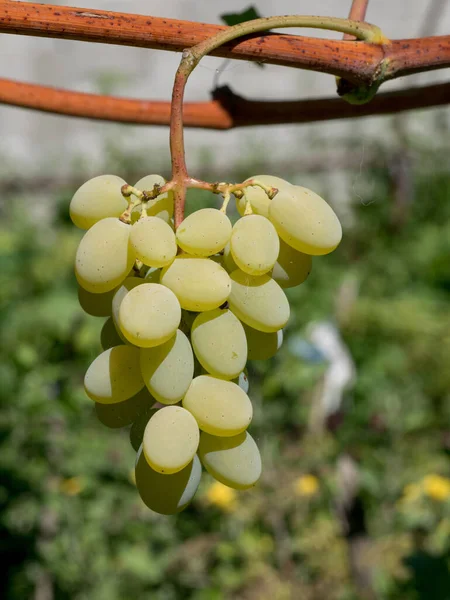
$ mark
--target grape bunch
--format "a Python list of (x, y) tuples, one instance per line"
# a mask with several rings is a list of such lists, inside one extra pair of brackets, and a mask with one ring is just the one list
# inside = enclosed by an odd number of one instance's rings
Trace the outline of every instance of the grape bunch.
[(261, 474), (261, 457), (255, 441), (247, 430), (252, 420), (252, 405), (248, 395), (247, 360), (267, 360), (276, 353), (282, 342), (282, 333), (291, 312), (284, 290), (303, 283), (311, 271), (312, 256), (330, 253), (341, 242), (341, 223), (327, 203), (312, 191), (272, 176), (254, 176), (234, 192), (240, 217), (233, 226), (225, 211), (230, 196), (225, 194), (222, 209), (204, 208), (188, 216), (174, 232), (173, 219), (173, 194), (170, 190), (153, 198), (141, 190), (160, 190), (166, 181), (158, 175), (145, 176), (132, 188), (139, 201), (122, 192), (128, 184), (118, 176), (106, 175), (92, 178), (77, 190), (70, 204), (70, 217), (77, 227), (87, 230), (80, 242), (74, 263), (81, 307), (90, 315), (107, 317), (101, 332), (102, 353), (90, 364), (84, 379), (85, 392), (95, 403), (98, 419), (111, 427), (130, 425), (130, 441), (137, 454), (135, 469), (136, 486), (145, 504), (158, 513), (172, 514), (183, 510), (192, 500), (200, 481), (203, 466), (217, 481), (241, 491), (255, 485)]

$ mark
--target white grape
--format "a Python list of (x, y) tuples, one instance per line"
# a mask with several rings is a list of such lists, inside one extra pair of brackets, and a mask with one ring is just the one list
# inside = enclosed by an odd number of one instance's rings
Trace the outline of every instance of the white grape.
[(174, 261), (171, 265), (162, 269), (160, 282), (175, 293), (183, 309), (196, 312), (212, 310), (222, 305), (227, 299), (231, 290), (231, 282), (228, 273), (218, 264), (210, 259), (181, 254)]
[(280, 249), (277, 260), (271, 273), (272, 278), (284, 289), (294, 287), (304, 282), (310, 274), (312, 267), (312, 257), (296, 250), (281, 240), (280, 245)]
[(174, 293), (163, 285), (151, 283), (143, 283), (130, 290), (121, 301), (119, 312), (119, 322), (120, 330), (128, 341), (137, 346), (146, 348), (156, 346), (169, 340), (176, 332), (181, 320), (181, 310), (180, 305)]
[(243, 490), (254, 486), (260, 477), (262, 469), (261, 458), (257, 445), (249, 433), (245, 431), (233, 437), (220, 437), (202, 433), (198, 450), (201, 462), (210, 474), (221, 483), (230, 487)]
[(153, 511), (163, 515), (173, 515), (185, 509), (192, 500), (199, 486), (202, 471), (200, 461), (196, 454), (188, 465), (176, 473), (169, 475), (160, 473), (152, 469), (146, 460), (142, 449), (138, 454), (138, 458), (135, 470), (136, 486), (143, 502)]
[(200, 429), (213, 435), (224, 436), (233, 436), (245, 430), (251, 422), (253, 412), (250, 400), (245, 392), (235, 383), (207, 375), (200, 375), (193, 380), (183, 400), (183, 407), (189, 411), (196, 419)]
[(212, 208), (204, 208), (193, 213), (184, 219), (176, 231), (176, 236), (177, 242), (181, 249), (191, 255), (207, 257), (213, 255), (222, 250), (230, 239), (232, 228), (231, 222), (227, 216), (219, 210)]
[(169, 265), (175, 258), (177, 251), (177, 246), (174, 232), (168, 224), (158, 217), (147, 217), (139, 220), (132, 226), (130, 236), (130, 241), (135, 251), (137, 258), (142, 261), (145, 265), (158, 268)]
[(87, 230), (99, 221), (107, 217), (119, 217), (127, 208), (128, 202), (122, 194), (120, 189), (127, 183), (118, 176), (112, 175), (103, 175), (92, 178), (82, 185), (75, 193), (71, 201), (69, 210), (72, 221), (79, 228)]
[(131, 270), (136, 258), (134, 250), (129, 242), (131, 226), (126, 224), (115, 218), (105, 218), (92, 226), (85, 234), (78, 247), (75, 262), (75, 273), (79, 284), (90, 293), (103, 293), (111, 291), (123, 281)]
[(139, 364), (139, 349), (132, 346), (121, 345), (109, 349), (101, 353), (90, 365), (85, 376), (84, 385), (87, 395), (96, 402), (108, 404), (125, 401), (139, 392), (144, 386)]
[(200, 313), (193, 322), (191, 333), (191, 342), (197, 358), (204, 368), (211, 374), (217, 377), (228, 379), (233, 379), (244, 369), (247, 359), (247, 345), (245, 333), (241, 323), (229, 309), (217, 309)]
[(191, 462), (197, 450), (199, 442), (199, 429), (195, 418), (184, 408), (177, 406), (166, 406), (153, 414), (145, 429), (143, 441), (143, 452), (148, 463), (155, 471), (166, 474), (170, 474), (178, 472)]
[(228, 301), (231, 310), (238, 318), (249, 326), (264, 332), (273, 332), (283, 328), (289, 319), (290, 312), (289, 303), (285, 294), (279, 285), (270, 277), (266, 274), (259, 276), (249, 275), (237, 269), (230, 275), (232, 282), (232, 289)]
[(241, 270), (251, 275), (261, 275), (271, 270), (276, 262), (280, 248), (279, 238), (275, 228), (268, 219), (260, 215), (248, 215), (238, 220), (234, 225), (231, 236), (230, 245), (232, 255), (235, 262)]
[(119, 428), (128, 426), (132, 423), (143, 413), (150, 409), (155, 401), (145, 387), (132, 397), (121, 402), (110, 404), (95, 403), (95, 409), (97, 417), (101, 423), (110, 428)]
[[(173, 214), (174, 206), (173, 192), (169, 191), (158, 196), (154, 199), (147, 202), (146, 207), (147, 216), (155, 216), (169, 223)], [(134, 187), (142, 191), (153, 191), (154, 185), (162, 186), (167, 182), (161, 175), (153, 174), (144, 177), (137, 182)]]
[(284, 190), (282, 194), (277, 194), (270, 204), (269, 211), (269, 216), (279, 235), (288, 245), (301, 252), (311, 255), (324, 255), (334, 250), (340, 242), (342, 237), (342, 229), (338, 218), (331, 207), (319, 196), (311, 190), (298, 186), (292, 186), (288, 193)]
[(174, 336), (165, 343), (152, 348), (142, 348), (140, 355), (140, 365), (145, 384), (152, 395), (160, 402), (164, 404), (174, 404), (180, 401), (184, 396), (193, 378), (194, 368), (194, 359), (192, 349), (188, 339), (182, 331), (178, 330)]
[[(260, 186), (249, 186), (243, 189), (244, 194), (242, 198), (238, 199), (236, 203), (237, 209), (240, 215), (244, 216), (247, 204), (247, 200), (249, 202), (253, 213), (268, 218), (269, 212), (269, 205), (271, 201), (265, 191)], [(248, 181), (251, 179), (257, 180), (267, 186), (273, 187), (279, 190), (292, 187), (290, 183), (278, 177), (267, 175), (257, 175), (245, 180)]]

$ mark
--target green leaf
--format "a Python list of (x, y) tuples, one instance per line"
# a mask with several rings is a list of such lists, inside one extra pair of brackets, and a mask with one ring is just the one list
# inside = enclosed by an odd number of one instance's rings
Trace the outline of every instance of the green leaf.
[(248, 21), (259, 18), (261, 18), (261, 16), (255, 8), (254, 6), (250, 6), (250, 7), (239, 13), (226, 13), (221, 15), (220, 18), (229, 26), (231, 26)]
[[(237, 25), (237, 24), (256, 19), (261, 18), (260, 14), (254, 6), (251, 6), (239, 13), (226, 13), (221, 15), (220, 18), (229, 26)], [(259, 67), (264, 67), (264, 63), (259, 62), (254, 63)]]

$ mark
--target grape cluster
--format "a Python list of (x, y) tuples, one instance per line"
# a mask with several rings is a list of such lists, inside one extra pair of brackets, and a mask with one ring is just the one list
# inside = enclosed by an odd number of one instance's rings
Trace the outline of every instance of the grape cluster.
[[(172, 191), (167, 191), (152, 199), (145, 195), (136, 204), (121, 192), (126, 182), (117, 176), (107, 175), (88, 180), (74, 195), (69, 209), (73, 223), (86, 231), (76, 253), (75, 268), (81, 306), (90, 315), (107, 317), (101, 333), (102, 353), (89, 365), (84, 382), (86, 393), (95, 402), (98, 419), (110, 426), (131, 425), (130, 441), (137, 454), (135, 472), (137, 488), (144, 502), (153, 510), (168, 515), (186, 508), (197, 490), (203, 466), (217, 481), (239, 490), (254, 486), (261, 474), (261, 459), (257, 445), (247, 430), (252, 420), (252, 405), (248, 396), (247, 359), (266, 360), (274, 355), (282, 343), (282, 330), (289, 318), (290, 308), (284, 289), (299, 285), (310, 275), (312, 255), (329, 254), (341, 241), (341, 226), (331, 207), (315, 193), (272, 176), (256, 176), (235, 195), (240, 219), (232, 226), (225, 209), (206, 208), (189, 215), (174, 232)], [(138, 182), (133, 190), (150, 190), (165, 183), (162, 177), (152, 174)]]

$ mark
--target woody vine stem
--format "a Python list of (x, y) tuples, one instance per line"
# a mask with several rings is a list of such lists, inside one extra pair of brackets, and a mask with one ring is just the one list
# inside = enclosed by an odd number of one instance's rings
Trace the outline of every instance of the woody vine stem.
[[(337, 31), (346, 34), (353, 35), (358, 40), (376, 44), (384, 44), (389, 42), (378, 27), (367, 23), (338, 18), (311, 16), (291, 15), (293, 16), (277, 16), (252, 20), (231, 27), (183, 52), (183, 56), (175, 76), (172, 95), (170, 126), (170, 147), (172, 166), (172, 179), (162, 187), (156, 186), (152, 192), (140, 192), (129, 186), (124, 186), (123, 194), (127, 196), (134, 195), (140, 200), (149, 200), (166, 191), (173, 190), (174, 196), (174, 213), (175, 229), (183, 222), (186, 193), (188, 188), (199, 188), (222, 194), (225, 200), (225, 207), (231, 193), (238, 194), (246, 185), (261, 185), (251, 180), (243, 184), (210, 183), (191, 178), (188, 173), (185, 157), (183, 122), (183, 103), (185, 86), (190, 75), (203, 57), (222, 45), (239, 37), (245, 36), (275, 28), (305, 27)], [(277, 191), (268, 187), (265, 191), (271, 196)]]

